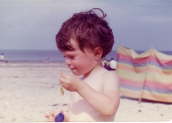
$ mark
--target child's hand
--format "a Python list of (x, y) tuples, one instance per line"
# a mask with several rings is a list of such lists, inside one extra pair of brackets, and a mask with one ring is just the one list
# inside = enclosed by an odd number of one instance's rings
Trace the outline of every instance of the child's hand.
[(77, 78), (76, 77), (71, 75), (61, 74), (59, 79), (62, 86), (66, 89), (70, 91), (77, 91), (81, 82), (81, 80)]
[(55, 118), (59, 113), (63, 113), (64, 115), (64, 122), (68, 122), (69, 120), (69, 116), (68, 112), (60, 111), (57, 111), (49, 113), (48, 114), (44, 116), (47, 118), (48, 122), (55, 122)]

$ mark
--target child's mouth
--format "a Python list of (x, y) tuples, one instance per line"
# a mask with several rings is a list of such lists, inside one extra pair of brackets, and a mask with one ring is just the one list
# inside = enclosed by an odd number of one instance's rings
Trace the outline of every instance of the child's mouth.
[(76, 69), (70, 69), (75, 73), (76, 71)]
[(71, 69), (71, 70), (73, 74), (78, 75), (78, 72), (76, 68), (75, 68)]

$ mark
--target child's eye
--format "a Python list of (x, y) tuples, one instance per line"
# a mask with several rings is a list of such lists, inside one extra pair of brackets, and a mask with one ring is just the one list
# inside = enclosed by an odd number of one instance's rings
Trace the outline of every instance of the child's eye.
[(74, 59), (74, 56), (64, 56), (64, 58), (70, 59)]
[(74, 56), (69, 56), (70, 59), (74, 59)]

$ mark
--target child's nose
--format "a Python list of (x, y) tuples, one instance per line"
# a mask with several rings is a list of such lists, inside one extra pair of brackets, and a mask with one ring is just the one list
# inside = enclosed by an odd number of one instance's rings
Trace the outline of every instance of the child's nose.
[(66, 57), (65, 62), (68, 66), (69, 65), (71, 64), (71, 60), (67, 58)]

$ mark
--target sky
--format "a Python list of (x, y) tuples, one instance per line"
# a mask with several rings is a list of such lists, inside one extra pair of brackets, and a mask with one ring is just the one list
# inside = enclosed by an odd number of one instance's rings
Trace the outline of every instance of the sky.
[(113, 31), (115, 38), (116, 42), (114, 48), (121, 45), (138, 50), (146, 50), (151, 48), (155, 48), (158, 50), (168, 50), (172, 51), (172, 0), (0, 0), (0, 49), (25, 49), (48, 50), (56, 50), (55, 36), (59, 29), (62, 23), (67, 19), (74, 13), (88, 10), (92, 8), (102, 8), (107, 15), (106, 19), (111, 27)]

